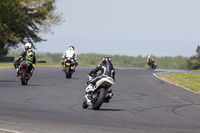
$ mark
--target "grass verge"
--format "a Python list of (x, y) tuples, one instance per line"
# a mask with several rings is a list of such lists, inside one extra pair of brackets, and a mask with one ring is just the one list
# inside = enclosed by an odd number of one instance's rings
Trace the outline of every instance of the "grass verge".
[(1, 68), (14, 67), (13, 63), (0, 63), (0, 68)]
[(191, 70), (194, 72), (200, 72), (200, 70)]
[(200, 92), (200, 75), (196, 74), (193, 74), (183, 73), (181, 74), (156, 74), (160, 77), (170, 82), (178, 85), (192, 90), (196, 92)]
[[(34, 67), (41, 66), (60, 66), (61, 68), (61, 63), (36, 63), (38, 64), (33, 64)], [(14, 69), (14, 63), (0, 63), (0, 68), (4, 68), (13, 67)]]

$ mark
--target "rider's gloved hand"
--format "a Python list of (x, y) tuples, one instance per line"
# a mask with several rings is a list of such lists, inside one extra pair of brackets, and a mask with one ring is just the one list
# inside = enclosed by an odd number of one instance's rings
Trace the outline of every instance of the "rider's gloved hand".
[(89, 75), (94, 78), (96, 77), (96, 73), (94, 72), (93, 72)]
[(17, 59), (13, 62), (18, 62), (20, 60), (18, 59)]
[(91, 71), (88, 75), (92, 76), (94, 72)]

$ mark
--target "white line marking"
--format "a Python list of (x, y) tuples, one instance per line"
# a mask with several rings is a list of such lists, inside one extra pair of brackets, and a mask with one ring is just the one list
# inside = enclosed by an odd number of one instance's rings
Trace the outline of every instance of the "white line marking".
[[(153, 74), (153, 75), (161, 80), (162, 80), (172, 85), (174, 85), (189, 91), (197, 94), (200, 94), (200, 93), (190, 90), (192, 89), (186, 88), (184, 87), (174, 83), (170, 82), (166, 80), (165, 80), (154, 73)], [(158, 74), (166, 73), (168, 72), (161, 72)]]
[(22, 132), (21, 132), (10, 130), (0, 128), (0, 131), (8, 132), (13, 133), (24, 133)]

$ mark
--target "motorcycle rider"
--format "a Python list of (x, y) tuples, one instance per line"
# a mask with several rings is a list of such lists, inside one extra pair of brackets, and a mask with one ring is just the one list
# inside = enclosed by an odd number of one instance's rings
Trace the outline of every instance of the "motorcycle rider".
[(65, 51), (62, 56), (63, 61), (62, 62), (63, 70), (62, 71), (66, 70), (65, 69), (64, 62), (65, 58), (69, 58), (67, 57), (73, 58), (74, 64), (75, 64), (74, 67), (74, 71), (75, 73), (75, 69), (78, 64), (77, 58), (77, 54), (75, 50), (74, 46), (69, 46), (68, 50)]
[(17, 78), (19, 75), (19, 71), (20, 73), (19, 66), (22, 61), (26, 61), (29, 65), (28, 70), (30, 74), (31, 77), (34, 69), (34, 68), (32, 64), (35, 64), (36, 62), (36, 58), (35, 53), (32, 49), (32, 44), (30, 43), (26, 43), (25, 46), (25, 50), (23, 50), (23, 51), (19, 57), (15, 60), (14, 65), (15, 68), (17, 72)]
[(151, 64), (155, 63), (155, 60), (150, 56), (147, 57), (147, 62), (148, 66), (153, 65)]
[[(104, 56), (102, 59), (102, 63), (97, 66), (96, 68), (91, 71), (90, 71), (89, 75), (93, 77), (94, 78), (86, 83), (88, 86), (88, 84), (92, 84), (94, 86), (98, 80), (99, 80), (104, 76), (106, 76), (104, 75), (111, 77), (115, 82), (115, 68), (114, 68), (112, 63), (111, 62), (111, 58), (108, 56)], [(111, 89), (108, 93), (108, 97), (106, 97), (104, 102), (109, 102), (109, 101), (112, 97), (111, 98), (109, 94), (115, 95), (111, 92), (113, 91)], [(97, 72), (101, 71), (99, 72), (101, 72), (100, 74), (96, 76)]]

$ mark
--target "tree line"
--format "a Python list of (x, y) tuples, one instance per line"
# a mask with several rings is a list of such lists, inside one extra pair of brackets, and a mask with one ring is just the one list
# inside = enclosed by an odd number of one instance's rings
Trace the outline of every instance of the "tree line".
[[(147, 68), (147, 57), (141, 56), (135, 56), (117, 55), (107, 55), (110, 56), (115, 67), (128, 67), (143, 68)], [(154, 56), (152, 56), (155, 60), (158, 66), (158, 69), (187, 69), (187, 62), (188, 58), (187, 57), (177, 56), (173, 57), (169, 56), (160, 57)], [(95, 66), (101, 63), (102, 57), (106, 55), (101, 54), (89, 53), (87, 54), (79, 54), (78, 57), (78, 62), (80, 66)], [(48, 63), (54, 63), (58, 65), (61, 65), (62, 59), (62, 53), (54, 53), (38, 54), (36, 53), (37, 60), (40, 61), (45, 61)], [(19, 55), (19, 53), (10, 53), (9, 56), (14, 56), (16, 59)]]
[[(128, 67), (143, 68), (147, 68), (147, 57), (140, 56), (131, 56), (121, 55), (123, 56), (117, 55), (109, 55), (112, 59), (113, 65), (119, 67)], [(186, 62), (188, 58), (180, 56), (170, 57), (171, 56), (159, 57), (153, 56), (158, 66), (158, 68), (163, 69), (186, 69)], [(78, 56), (78, 57), (80, 64), (92, 65), (96, 65), (100, 63), (102, 58), (104, 55), (99, 54), (95, 54), (91, 53), (92, 54), (82, 54)]]

